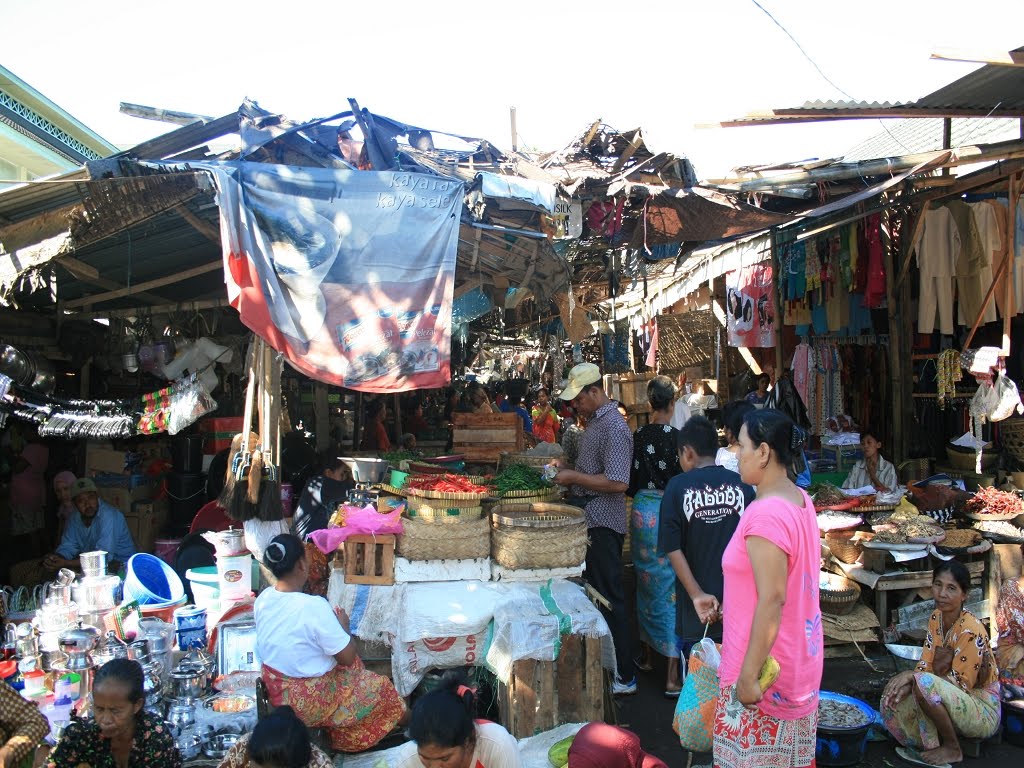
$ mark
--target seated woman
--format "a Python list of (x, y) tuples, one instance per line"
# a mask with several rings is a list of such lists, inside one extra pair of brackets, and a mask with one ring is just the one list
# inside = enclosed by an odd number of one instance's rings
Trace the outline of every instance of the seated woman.
[(473, 690), (462, 684), (456, 675), (449, 673), (442, 680), (440, 687), (418, 699), (414, 707), (409, 732), (412, 742), (403, 746), (397, 758), (396, 768), (433, 768), (440, 765), (446, 768), (523, 768), (516, 739), (502, 726), (491, 722), (474, 720), (475, 708), (475, 695)]
[[(1024, 575), (1016, 578), (1009, 578), (1004, 580), (1000, 589), (995, 618), (998, 635), (995, 652), (1004, 699), (1012, 700), (1024, 699)], [(1024, 557), (1024, 544), (1021, 548)]]
[(16, 768), (32, 765), (36, 750), (50, 730), (47, 721), (35, 705), (24, 698), (6, 682), (0, 681), (0, 766)]
[(275, 585), (264, 590), (255, 601), (256, 647), (263, 664), (262, 675), (272, 705), (291, 705), (309, 728), (327, 728), (333, 750), (344, 752), (362, 752), (377, 744), (398, 724), (404, 725), (407, 715), (405, 704), (388, 679), (366, 670), (358, 656), (348, 630), (348, 617), (342, 609), (334, 611), (324, 598), (303, 593), (309, 570), (309, 565), (302, 542), (292, 534), (280, 534), (271, 541), (264, 552), (263, 563), (277, 580)]
[(308, 731), (291, 707), (283, 705), (257, 723), (251, 734), (244, 735), (227, 753), (217, 768), (333, 768), (333, 763), (329, 756), (311, 743)]
[(49, 757), (48, 768), (78, 768), (83, 765), (102, 768), (180, 768), (182, 761), (173, 737), (163, 720), (144, 711), (144, 670), (136, 660), (113, 659), (96, 670), (92, 691), (92, 718), (85, 720), (72, 720)]
[(996, 666), (985, 629), (977, 618), (963, 608), (970, 585), (970, 575), (962, 563), (952, 560), (940, 564), (933, 573), (932, 591), (937, 608), (931, 615), (920, 661), (916, 671), (899, 673), (890, 680), (883, 691), (881, 713), (886, 729), (904, 746), (896, 749), (900, 755), (913, 761), (936, 765), (960, 762), (962, 754), (958, 737), (987, 738), (995, 733), (1000, 723), (1000, 692)]
[(863, 458), (856, 462), (843, 484), (843, 488), (859, 488), (872, 485), (876, 491), (883, 492), (895, 490), (899, 483), (896, 470), (893, 464), (885, 459), (880, 454), (882, 443), (877, 432), (869, 427), (863, 427), (860, 432)]

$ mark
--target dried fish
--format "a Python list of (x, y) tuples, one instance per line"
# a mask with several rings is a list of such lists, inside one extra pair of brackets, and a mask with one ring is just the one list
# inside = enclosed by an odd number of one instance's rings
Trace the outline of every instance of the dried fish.
[(819, 701), (818, 714), (818, 725), (832, 728), (849, 729), (861, 727), (870, 723), (871, 719), (861, 708), (851, 703), (824, 698)]

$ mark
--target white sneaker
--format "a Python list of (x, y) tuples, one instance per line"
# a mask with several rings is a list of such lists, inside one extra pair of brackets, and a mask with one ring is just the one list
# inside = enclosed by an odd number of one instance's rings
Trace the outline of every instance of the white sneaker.
[(611, 691), (612, 695), (620, 696), (621, 695), (631, 695), (636, 694), (638, 689), (637, 682), (635, 677), (628, 682), (622, 682), (617, 675), (611, 685)]

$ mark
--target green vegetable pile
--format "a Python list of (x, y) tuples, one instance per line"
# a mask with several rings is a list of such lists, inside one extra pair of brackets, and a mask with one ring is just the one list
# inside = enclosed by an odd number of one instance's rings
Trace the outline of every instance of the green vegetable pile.
[(394, 467), (397, 467), (403, 461), (419, 459), (421, 455), (417, 451), (402, 450), (382, 453), (380, 457)]
[(500, 493), (515, 491), (540, 490), (551, 488), (553, 484), (542, 478), (538, 469), (520, 464), (513, 464), (506, 467), (488, 483)]

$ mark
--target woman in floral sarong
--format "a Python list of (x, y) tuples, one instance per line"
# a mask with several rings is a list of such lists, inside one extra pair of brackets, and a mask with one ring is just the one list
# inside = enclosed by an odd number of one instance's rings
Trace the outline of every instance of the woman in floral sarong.
[(262, 674), (272, 706), (290, 705), (309, 728), (327, 728), (333, 750), (344, 752), (359, 752), (374, 746), (398, 725), (404, 725), (408, 714), (404, 702), (388, 679), (364, 669), (348, 631), (348, 617), (342, 609), (333, 610), (324, 598), (303, 593), (310, 567), (301, 541), (290, 533), (275, 536), (265, 550), (263, 562), (276, 578), (276, 586), (263, 590), (254, 606), (257, 650), (264, 666)]
[[(997, 647), (995, 651), (1004, 699), (1013, 700), (1024, 698), (1024, 575), (1018, 577), (1005, 579), (1001, 586), (996, 610), (995, 621), (998, 632)], [(1024, 555), (1024, 545), (1021, 553)]]
[(661, 506), (665, 488), (671, 478), (681, 472), (676, 443), (678, 431), (670, 425), (675, 391), (672, 380), (665, 376), (658, 376), (648, 383), (647, 392), (652, 411), (649, 424), (639, 429), (634, 435), (633, 461), (627, 494), (633, 498), (631, 521), (631, 550), (636, 576), (636, 599), (641, 639), (644, 644), (643, 656), (637, 661), (639, 669), (648, 670), (652, 668), (650, 653), (652, 649), (667, 659), (665, 695), (670, 698), (677, 697), (681, 688), (676, 632), (676, 575), (666, 556), (658, 551)]
[(962, 609), (970, 586), (970, 576), (965, 566), (957, 561), (947, 561), (934, 570), (932, 589), (937, 608), (930, 617), (920, 662), (915, 671), (900, 673), (893, 677), (882, 692), (881, 713), (886, 728), (904, 746), (897, 750), (902, 756), (934, 765), (951, 764), (963, 760), (958, 736), (985, 738), (992, 736), (1000, 726), (1000, 690), (996, 665), (984, 627), (974, 615)]

